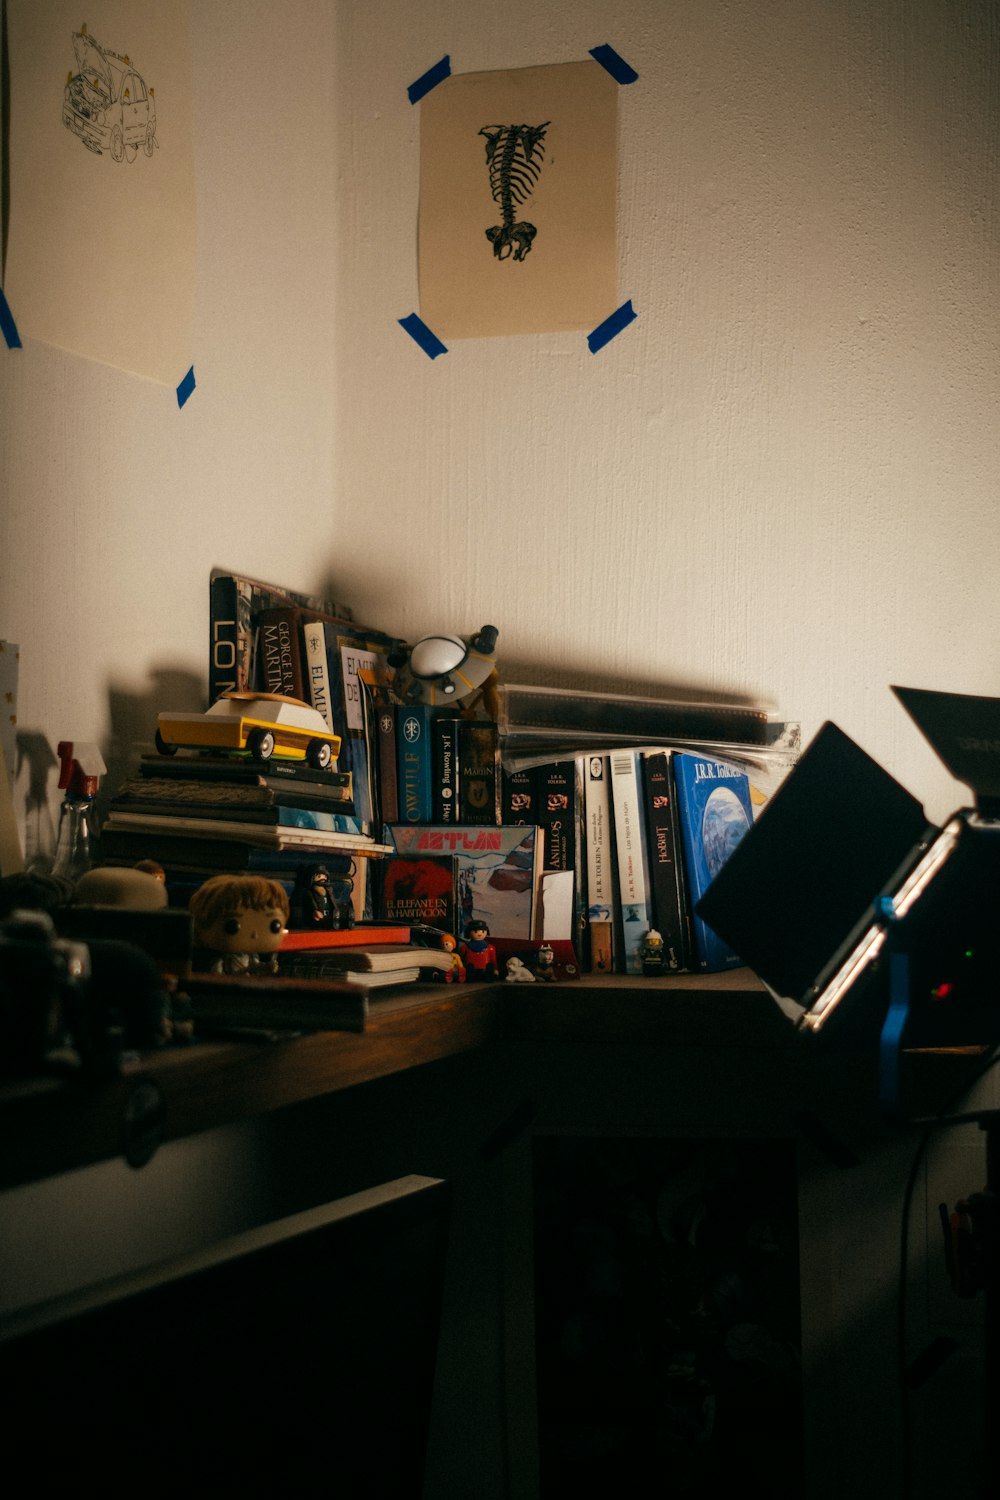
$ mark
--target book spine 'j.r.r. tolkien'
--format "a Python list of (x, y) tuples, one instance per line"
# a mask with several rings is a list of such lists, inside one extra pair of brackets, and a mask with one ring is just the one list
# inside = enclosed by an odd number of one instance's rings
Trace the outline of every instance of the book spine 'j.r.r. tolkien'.
[(537, 774), (535, 766), (514, 771), (501, 770), (501, 821), (508, 824), (520, 823), (533, 824), (537, 822)]
[(676, 816), (671, 750), (645, 752), (642, 762), (642, 785), (647, 837), (647, 848), (654, 924), (663, 941), (663, 950), (669, 970), (688, 970), (693, 962), (690, 929), (690, 913), (686, 905), (680, 830)]
[(642, 945), (652, 925), (647, 856), (639, 771), (639, 754), (631, 751), (613, 751), (609, 757), (611, 792), (619, 882), (619, 901), (622, 929), (622, 967), (626, 973), (642, 973)]
[(545, 764), (537, 769), (538, 808), (536, 821), (542, 831), (543, 847), (543, 868), (547, 871), (574, 870), (575, 858), (576, 791), (576, 768), (573, 760), (563, 760)]
[(451, 715), (443, 714), (435, 719), (433, 726), (434, 820), (443, 825), (458, 822), (460, 807), (459, 801), (458, 728), (459, 719)]
[(385, 824), (399, 821), (399, 793), (396, 724), (398, 705), (386, 701), (375, 703), (374, 710), (375, 749), (379, 795), (380, 818)]
[(400, 820), (404, 823), (432, 823), (434, 809), (433, 782), (432, 727), (434, 711), (430, 705), (419, 704), (400, 707), (396, 722)]
[(594, 755), (586, 758), (584, 772), (584, 816), (586, 859), (587, 905), (586, 909), (588, 960), (591, 971), (602, 973), (613, 972), (615, 955), (615, 924), (617, 911), (616, 880), (616, 859), (609, 788), (610, 770), (607, 755)]
[(459, 822), (474, 825), (498, 825), (500, 821), (500, 776), (498, 726), (492, 721), (457, 720), (457, 743)]

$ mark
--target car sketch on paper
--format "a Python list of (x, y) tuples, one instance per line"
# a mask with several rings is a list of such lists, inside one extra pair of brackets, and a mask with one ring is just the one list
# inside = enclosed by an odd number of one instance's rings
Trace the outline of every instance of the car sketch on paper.
[(151, 158), (157, 146), (154, 92), (131, 63), (129, 57), (100, 46), (88, 33), (85, 25), (72, 36), (77, 72), (70, 71), (65, 85), (62, 115), (63, 123), (95, 154), (109, 153), (115, 162), (134, 161), (141, 146), (146, 156)]

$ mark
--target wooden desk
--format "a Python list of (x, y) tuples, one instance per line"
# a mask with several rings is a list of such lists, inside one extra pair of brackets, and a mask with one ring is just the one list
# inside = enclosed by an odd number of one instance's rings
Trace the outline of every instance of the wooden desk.
[(44, 1077), (15, 1081), (0, 1088), (0, 1189), (123, 1155), (128, 1135), (149, 1131), (149, 1147), (489, 1046), (499, 1040), (644, 1042), (666, 1045), (790, 1047), (799, 1042), (755, 976), (743, 969), (720, 975), (683, 975), (655, 981), (621, 976), (526, 988), (498, 984), (451, 987), (423, 985), (372, 1001), (365, 1032), (319, 1032), (273, 1042), (201, 1042), (169, 1048), (126, 1065), (120, 1077), (100, 1086)]

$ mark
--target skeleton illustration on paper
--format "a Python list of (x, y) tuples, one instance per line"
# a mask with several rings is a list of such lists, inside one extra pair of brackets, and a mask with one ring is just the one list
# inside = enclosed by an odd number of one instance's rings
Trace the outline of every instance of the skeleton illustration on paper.
[(500, 260), (523, 261), (530, 251), (537, 232), (536, 226), (526, 221), (515, 222), (515, 214), (531, 196), (540, 175), (544, 153), (545, 134), (550, 120), (540, 125), (491, 125), (482, 127), (478, 133), (486, 138), (486, 159), (492, 196), (501, 209), (502, 223), (488, 228), (485, 232), (493, 247), (493, 255)]
[(154, 92), (131, 64), (129, 57), (100, 46), (89, 34), (85, 23), (72, 37), (78, 72), (69, 71), (64, 92), (62, 116), (64, 125), (76, 135), (85, 147), (96, 154), (108, 152), (116, 163), (135, 160), (140, 146), (149, 158), (157, 148)]

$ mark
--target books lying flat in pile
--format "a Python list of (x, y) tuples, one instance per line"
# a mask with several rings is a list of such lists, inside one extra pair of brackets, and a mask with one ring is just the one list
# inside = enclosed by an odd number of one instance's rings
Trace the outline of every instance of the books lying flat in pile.
[(239, 1037), (252, 1033), (273, 1037), (280, 1034), (325, 1030), (363, 1032), (367, 1015), (367, 988), (358, 985), (291, 976), (240, 976), (195, 972), (185, 982), (184, 988), (189, 998), (195, 1031), (208, 1035)]
[(335, 769), (315, 770), (303, 762), (271, 760), (263, 767), (238, 758), (181, 753), (174, 757), (143, 756), (136, 773), (124, 781), (111, 801), (101, 835), (101, 857), (110, 862), (131, 863), (144, 858), (157, 859), (169, 872), (230, 872), (254, 870), (268, 874), (293, 873), (300, 864), (335, 854), (375, 854), (383, 851), (367, 824), (355, 815), (351, 774)]
[(366, 989), (448, 976), (452, 969), (452, 957), (442, 949), (411, 940), (411, 929), (406, 925), (382, 924), (329, 931), (288, 932), (278, 953), (281, 972), (286, 975), (315, 980), (347, 981)]

